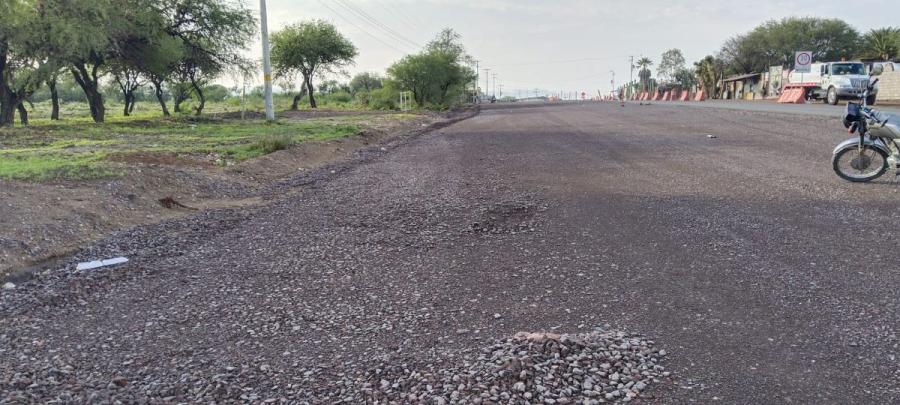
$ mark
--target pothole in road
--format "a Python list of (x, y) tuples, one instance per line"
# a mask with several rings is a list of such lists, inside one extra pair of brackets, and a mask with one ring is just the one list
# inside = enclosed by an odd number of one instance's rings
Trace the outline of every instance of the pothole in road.
[(484, 211), (479, 215), (479, 219), (470, 226), (470, 230), (475, 233), (498, 234), (509, 234), (534, 231), (536, 223), (535, 218), (536, 214), (546, 209), (532, 203), (512, 202), (505, 202), (496, 205)]

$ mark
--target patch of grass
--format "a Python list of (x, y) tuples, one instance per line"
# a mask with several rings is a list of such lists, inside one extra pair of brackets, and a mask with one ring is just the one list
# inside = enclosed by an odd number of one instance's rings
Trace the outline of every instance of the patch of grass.
[(101, 153), (81, 154), (73, 156), (49, 155), (14, 155), (0, 153), (0, 178), (19, 180), (29, 180), (44, 181), (62, 179), (91, 179), (114, 176), (119, 172), (104, 166), (101, 162), (106, 156)]
[(338, 122), (325, 119), (271, 123), (258, 120), (226, 120), (210, 118), (181, 117), (170, 119), (154, 119), (132, 118), (128, 120), (115, 120), (100, 125), (88, 122), (72, 121), (35, 124), (24, 128), (0, 128), (0, 178), (23, 180), (78, 179), (102, 177), (118, 173), (106, 159), (110, 155), (122, 155), (160, 152), (193, 155), (218, 154), (222, 163), (245, 160), (287, 148), (298, 142), (334, 139), (358, 134), (365, 125), (361, 122)]

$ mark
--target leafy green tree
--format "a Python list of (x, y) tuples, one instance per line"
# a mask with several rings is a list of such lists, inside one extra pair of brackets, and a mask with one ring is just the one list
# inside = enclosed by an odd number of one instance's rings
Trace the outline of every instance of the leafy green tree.
[(708, 55), (699, 61), (695, 62), (694, 66), (695, 70), (694, 72), (701, 87), (706, 93), (709, 98), (717, 98), (717, 83), (724, 78), (724, 72), (725, 68), (723, 62), (712, 55)]
[(303, 76), (303, 85), (306, 89), (308, 94), (311, 108), (318, 108), (314, 94), (315, 88), (313, 82), (318, 73), (338, 73), (347, 66), (352, 64), (358, 53), (356, 48), (348, 39), (338, 32), (333, 24), (320, 20), (314, 20), (288, 26), (272, 35), (271, 40), (272, 44), (271, 57), (276, 77), (290, 79), (295, 78), (298, 73)]
[(370, 93), (374, 90), (379, 89), (383, 87), (383, 78), (374, 73), (364, 72), (356, 75), (352, 78), (349, 84), (351, 94), (356, 94), (362, 91)]
[(50, 58), (51, 50), (47, 43), (47, 29), (34, 1), (28, 0), (9, 0), (0, 3), (0, 57), (0, 125), (9, 126), (13, 124), (15, 111), (18, 110), (22, 124), (28, 124), (28, 112), (23, 103), (51, 77), (58, 71), (57, 61)]
[(662, 53), (657, 72), (659, 79), (664, 83), (672, 83), (677, 82), (676, 73), (685, 68), (685, 60), (681, 51), (681, 50), (674, 48)]
[(854, 56), (858, 47), (860, 37), (858, 32), (844, 21), (837, 19), (826, 19), (810, 17), (792, 17), (779, 20), (771, 20), (744, 34), (736, 36), (726, 41), (719, 55), (726, 63), (731, 73), (754, 73), (767, 71), (769, 67), (774, 65), (792, 67), (796, 51), (803, 50), (812, 51), (814, 60), (821, 61), (831, 61)]
[(460, 41), (460, 36), (451, 29), (444, 29), (435, 39), (428, 44), (423, 52), (405, 57), (391, 66), (387, 71), (390, 81), (394, 82), (398, 90), (412, 92), (413, 98), (420, 107), (425, 107), (430, 105), (443, 108), (448, 106), (465, 91), (465, 86), (471, 83), (475, 77), (474, 73), (469, 66), (471, 58), (466, 52)]
[(871, 58), (879, 58), (883, 60), (888, 61), (900, 56), (900, 28), (892, 27), (885, 27), (887, 28), (873, 29), (864, 35), (861, 40), (863, 51), (861, 56)]

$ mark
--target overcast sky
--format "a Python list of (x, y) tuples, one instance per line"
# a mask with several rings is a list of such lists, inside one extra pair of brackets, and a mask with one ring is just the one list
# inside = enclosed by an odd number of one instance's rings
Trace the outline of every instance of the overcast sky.
[[(766, 20), (792, 16), (811, 16), (843, 19), (863, 32), (873, 28), (900, 24), (900, 0), (865, 0), (843, 1), (828, 0), (756, 1), (631, 0), (615, 1), (589, 0), (288, 0), (268, 0), (269, 22), (272, 31), (291, 23), (316, 18), (333, 22), (360, 50), (356, 65), (350, 72), (365, 71), (383, 72), (393, 61), (419, 49), (444, 27), (451, 27), (460, 33), (469, 52), (486, 68), (497, 74), (506, 95), (537, 88), (553, 91), (585, 91), (591, 94), (610, 89), (611, 70), (615, 72), (617, 83), (629, 77), (629, 56), (647, 56), (658, 63), (660, 54), (670, 48), (680, 48), (689, 63), (715, 52), (728, 37), (747, 31)], [(251, 7), (258, 9), (259, 0), (247, 0)], [(257, 42), (251, 52), (258, 54), (260, 47)], [(480, 85), (484, 86), (483, 70)]]

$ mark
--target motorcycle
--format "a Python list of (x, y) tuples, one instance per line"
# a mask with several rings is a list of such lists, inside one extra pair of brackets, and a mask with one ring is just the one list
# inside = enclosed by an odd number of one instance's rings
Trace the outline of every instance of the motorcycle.
[(876, 110), (868, 106), (866, 101), (870, 91), (879, 80), (875, 79), (862, 94), (860, 103), (848, 102), (843, 119), (843, 124), (850, 134), (856, 134), (856, 136), (845, 141), (835, 147), (832, 160), (833, 169), (839, 177), (852, 182), (867, 182), (875, 179), (883, 175), (889, 167), (894, 169), (896, 175), (900, 176), (900, 114), (892, 114)]

